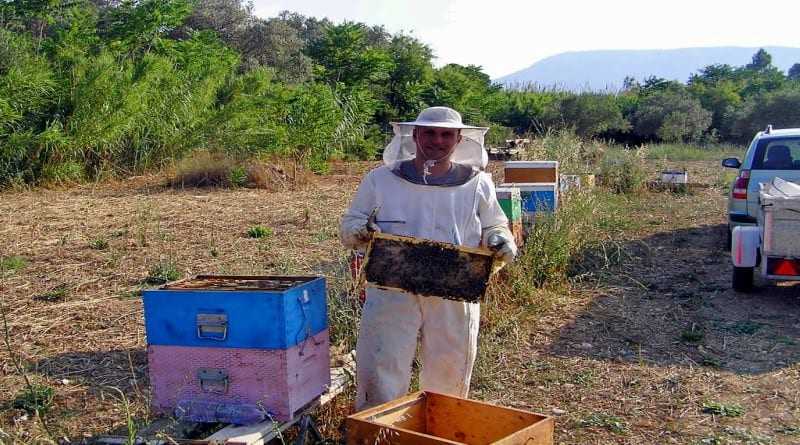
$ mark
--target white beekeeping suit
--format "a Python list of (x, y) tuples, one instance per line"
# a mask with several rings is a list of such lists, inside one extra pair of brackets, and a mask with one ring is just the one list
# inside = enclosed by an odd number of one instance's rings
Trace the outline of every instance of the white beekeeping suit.
[[(384, 152), (384, 165), (366, 174), (341, 224), (341, 240), (346, 247), (361, 249), (365, 248), (364, 230), (369, 216), (377, 208), (377, 224), (382, 232), (474, 247), (485, 245), (490, 238), (503, 242), (503, 258), (508, 261), (517, 253), (507, 220), (497, 200), (491, 176), (482, 170), (488, 161), (483, 145), (483, 136), (488, 129), (463, 125), (459, 114), (450, 108), (434, 107), (423, 111), (415, 122), (394, 124), (395, 136)], [(408, 391), (412, 363), (420, 330), (422, 362), (420, 381), (421, 389), (466, 397), (476, 353), (480, 311), (478, 303), (468, 303), (375, 288), (368, 285), (357, 345), (357, 392), (356, 409), (360, 410), (400, 397)], [(413, 127), (426, 126), (461, 130), (461, 139), (449, 159), (455, 164), (444, 178), (427, 178), (427, 169), (418, 179), (405, 172), (416, 154), (416, 144), (412, 136)]]

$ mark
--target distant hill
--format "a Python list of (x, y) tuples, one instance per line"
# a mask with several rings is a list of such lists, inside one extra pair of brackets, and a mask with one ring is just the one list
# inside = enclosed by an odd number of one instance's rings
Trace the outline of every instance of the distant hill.
[[(540, 60), (527, 68), (494, 80), (509, 86), (532, 83), (545, 87), (555, 87), (575, 91), (617, 89), (621, 88), (625, 76), (631, 76), (639, 80), (653, 75), (667, 79), (686, 82), (691, 74), (711, 64), (728, 64), (734, 66), (741, 66), (750, 63), (753, 55), (760, 48), (730, 47), (714, 47), (710, 48), (692, 48), (661, 50), (607, 50), (572, 52), (563, 53)], [(763, 47), (772, 57), (772, 63), (784, 72), (795, 63), (800, 62), (800, 48), (780, 47)]]

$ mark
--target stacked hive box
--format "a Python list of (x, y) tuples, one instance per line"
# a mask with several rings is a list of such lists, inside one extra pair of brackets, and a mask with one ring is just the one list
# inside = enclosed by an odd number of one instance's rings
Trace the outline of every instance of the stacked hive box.
[(512, 186), (520, 189), (522, 200), (522, 211), (528, 213), (534, 213), (538, 211), (554, 211), (558, 203), (559, 178), (557, 161), (509, 161), (504, 164), (504, 182), (503, 187)]
[(522, 213), (523, 227), (530, 227), (534, 221), (534, 215), (538, 212), (552, 212), (556, 210), (558, 203), (559, 182), (558, 161), (509, 161), (504, 164), (504, 177), (505, 183), (500, 187), (515, 187), (520, 190), (522, 202)]
[(499, 203), (509, 221), (509, 227), (513, 235), (518, 246), (522, 246), (523, 240), (522, 211), (521, 204), (521, 197), (520, 190), (515, 187), (497, 187), (496, 192)]
[(322, 394), (330, 383), (329, 352), (325, 280), (319, 277), (245, 277), (199, 276), (143, 292), (153, 410), (158, 413), (173, 415), (185, 420), (248, 423), (271, 417), (277, 420), (290, 420), (295, 412)]

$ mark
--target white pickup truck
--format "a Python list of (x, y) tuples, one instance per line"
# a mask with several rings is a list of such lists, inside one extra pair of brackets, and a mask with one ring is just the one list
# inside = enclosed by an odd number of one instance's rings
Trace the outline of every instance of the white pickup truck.
[(735, 226), (732, 233), (731, 254), (734, 267), (732, 281), (733, 288), (738, 291), (747, 292), (753, 288), (754, 272), (758, 269), (763, 280), (779, 281), (800, 281), (800, 185), (776, 177), (771, 182), (759, 184), (757, 223), (755, 226)]

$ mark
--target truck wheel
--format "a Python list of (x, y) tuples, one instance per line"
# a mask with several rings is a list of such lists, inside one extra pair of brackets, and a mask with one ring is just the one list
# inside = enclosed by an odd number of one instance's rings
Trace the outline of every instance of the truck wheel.
[(735, 291), (740, 292), (749, 292), (753, 290), (754, 274), (754, 267), (734, 267), (733, 269), (732, 286)]

